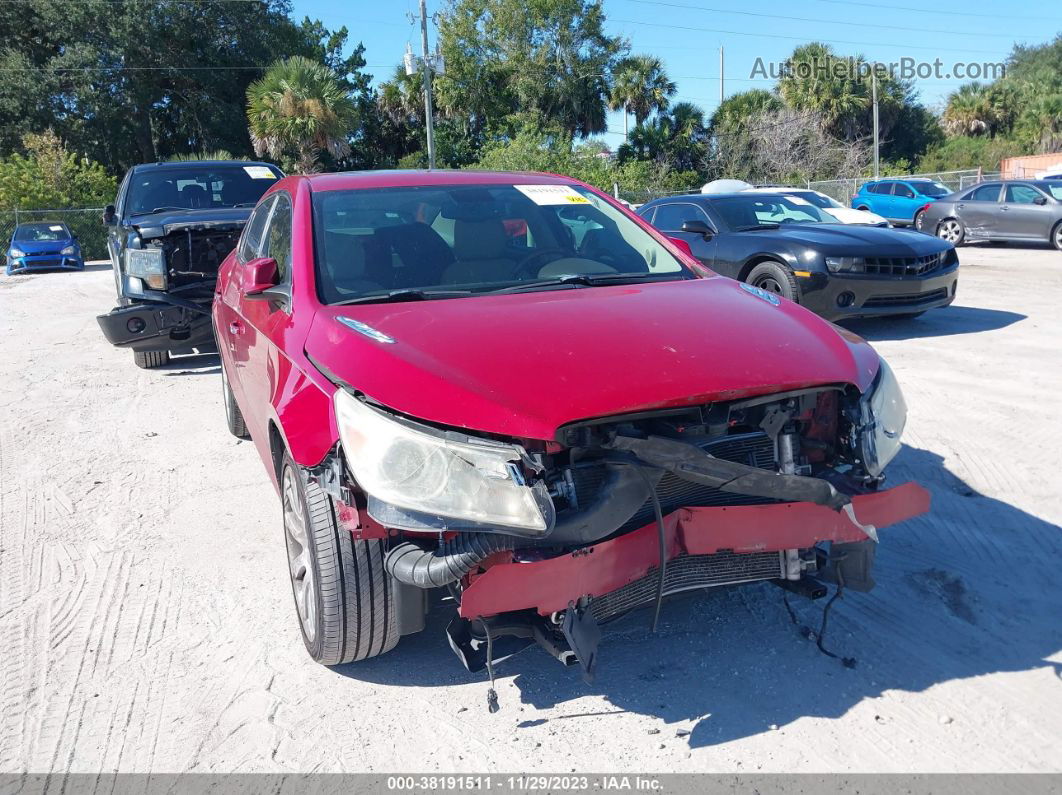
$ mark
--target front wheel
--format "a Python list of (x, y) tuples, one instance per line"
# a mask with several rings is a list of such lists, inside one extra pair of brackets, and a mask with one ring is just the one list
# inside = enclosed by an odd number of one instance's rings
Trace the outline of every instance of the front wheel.
[(395, 612), (395, 585), (384, 569), (385, 543), (379, 540), (355, 541), (349, 531), (338, 526), (330, 497), (285, 454), (281, 482), (284, 534), (297, 618), (306, 649), (314, 660), (325, 665), (335, 665), (367, 659), (387, 652), (397, 644), (399, 635)]
[(170, 360), (170, 356), (168, 351), (134, 351), (134, 362), (137, 367), (144, 369), (154, 369), (168, 364)]
[(962, 244), (965, 236), (965, 230), (963, 225), (958, 219), (952, 218), (948, 218), (941, 222), (937, 228), (937, 236), (952, 244), (957, 247)]
[(798, 289), (793, 273), (785, 266), (777, 262), (767, 261), (755, 266), (749, 273), (745, 280), (749, 284), (793, 301), (797, 301)]
[(923, 209), (915, 214), (914, 218), (913, 223), (914, 228), (918, 231), (922, 231), (923, 227), (925, 212)]
[(1054, 245), (1057, 250), (1062, 251), (1062, 222), (1059, 222), (1053, 229), (1051, 238)]

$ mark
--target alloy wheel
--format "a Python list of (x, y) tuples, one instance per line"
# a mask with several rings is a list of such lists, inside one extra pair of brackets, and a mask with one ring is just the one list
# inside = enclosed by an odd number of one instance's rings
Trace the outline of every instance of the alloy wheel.
[(772, 277), (767, 276), (759, 279), (754, 286), (775, 294), (784, 296), (783, 288), (779, 281)]
[(954, 244), (960, 239), (962, 231), (960, 223), (952, 218), (943, 222), (938, 229), (938, 236), (946, 241)]
[(1060, 224), (1056, 227), (1055, 234), (1055, 241), (1054, 239), (1055, 246), (1058, 250), (1062, 251), (1062, 224)]
[(921, 231), (923, 227), (924, 217), (924, 211), (915, 215), (914, 222), (914, 226), (916, 230)]
[(285, 469), (283, 479), (283, 519), (290, 574), (297, 611), (307, 641), (313, 642), (316, 632), (316, 585), (310, 557), (308, 531), (305, 507), (301, 490), (297, 484), (295, 472), (289, 467)]

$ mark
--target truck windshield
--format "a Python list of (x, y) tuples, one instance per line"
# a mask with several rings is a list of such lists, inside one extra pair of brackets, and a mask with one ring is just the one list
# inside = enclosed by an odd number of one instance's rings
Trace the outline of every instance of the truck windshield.
[(240, 205), (253, 206), (271, 184), (284, 175), (272, 166), (228, 164), (154, 169), (133, 174), (128, 190), (125, 211), (127, 216), (140, 215), (163, 210), (190, 210), (235, 207)]
[(330, 304), (399, 293), (424, 297), (452, 297), (500, 290), (508, 287), (542, 289), (635, 281), (693, 277), (673, 255), (627, 214), (582, 186), (567, 184), (462, 184), (314, 192), (313, 201), (318, 292), (322, 301)]

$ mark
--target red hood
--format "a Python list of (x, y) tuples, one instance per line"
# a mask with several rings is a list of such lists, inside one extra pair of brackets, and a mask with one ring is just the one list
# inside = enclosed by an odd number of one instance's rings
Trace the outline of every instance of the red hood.
[[(829, 383), (852, 383), (865, 390), (878, 368), (878, 356), (868, 344), (786, 300), (779, 307), (744, 290), (736, 281), (718, 277), (688, 281), (573, 289), (464, 298), (323, 308), (315, 317), (306, 342), (306, 353), (324, 368), (380, 403), (414, 417), (447, 425), (517, 437), (552, 439), (558, 426), (580, 419), (776, 392)], [(354, 319), (394, 339), (393, 343), (379, 341), (347, 328), (336, 317)]]

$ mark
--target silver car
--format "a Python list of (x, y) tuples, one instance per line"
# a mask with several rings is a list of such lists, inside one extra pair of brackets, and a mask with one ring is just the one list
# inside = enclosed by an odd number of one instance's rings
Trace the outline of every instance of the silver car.
[(956, 192), (928, 205), (919, 230), (940, 237), (957, 246), (964, 242), (982, 240), (1008, 242), (1049, 242), (1062, 252), (1062, 180), (1010, 180), (984, 182)]

